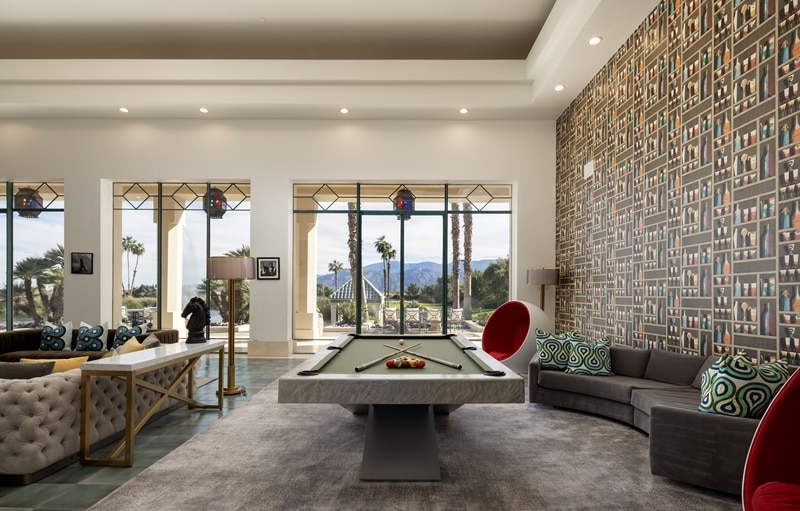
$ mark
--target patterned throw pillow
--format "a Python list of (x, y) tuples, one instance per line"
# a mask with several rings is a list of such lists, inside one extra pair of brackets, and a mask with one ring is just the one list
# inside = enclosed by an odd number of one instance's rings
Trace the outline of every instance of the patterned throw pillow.
[(588, 343), (573, 342), (567, 367), (565, 372), (571, 374), (575, 374), (599, 376), (612, 376), (611, 363), (609, 342), (604, 338), (604, 339)]
[(108, 329), (107, 322), (97, 325), (91, 325), (81, 322), (76, 339), (76, 351), (104, 351), (106, 348), (106, 341)]
[(566, 335), (554, 335), (546, 332), (540, 329), (536, 329), (536, 348), (539, 355), (540, 362), (542, 369), (551, 369), (564, 370), (567, 366), (570, 354), (574, 340), (568, 339)]
[(753, 363), (744, 351), (736, 355), (724, 354), (702, 376), (701, 401), (698, 411), (741, 417), (761, 418), (775, 394), (787, 380), (789, 375), (788, 365), (783, 361), (760, 364)]
[(46, 351), (70, 351), (72, 338), (72, 322), (69, 322), (64, 325), (56, 325), (49, 323), (45, 323), (42, 332), (39, 350)]
[(132, 338), (147, 332), (147, 325), (143, 324), (133, 327), (129, 327), (123, 323), (120, 323), (116, 330), (112, 348), (115, 349), (123, 345)]

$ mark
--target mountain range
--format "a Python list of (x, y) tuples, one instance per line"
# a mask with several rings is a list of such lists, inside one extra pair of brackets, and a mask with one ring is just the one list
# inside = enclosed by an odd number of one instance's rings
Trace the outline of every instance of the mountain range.
[[(412, 283), (416, 283), (420, 288), (437, 283), (437, 279), (442, 276), (442, 264), (434, 262), (406, 263), (404, 282), (406, 288)], [(379, 262), (364, 267), (365, 277), (380, 291), (383, 287), (383, 263)], [(400, 264), (396, 260), (391, 263), (390, 276), (390, 284), (393, 289), (399, 288), (400, 272)], [(317, 276), (317, 283), (334, 288), (335, 280), (333, 272)], [(472, 262), (473, 271), (483, 271), (496, 260), (486, 259)], [(350, 279), (350, 270), (347, 268), (338, 274), (338, 282), (341, 286)], [(449, 274), (452, 269), (452, 264), (448, 264), (447, 269)]]

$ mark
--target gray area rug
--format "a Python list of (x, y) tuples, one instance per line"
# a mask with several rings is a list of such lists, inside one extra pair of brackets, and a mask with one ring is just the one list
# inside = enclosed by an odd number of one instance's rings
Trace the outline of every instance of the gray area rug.
[(363, 482), (358, 479), (366, 417), (350, 413), (337, 405), (277, 404), (277, 383), (272, 384), (236, 409), (92, 506), (92, 511), (211, 510), (514, 510), (740, 510), (739, 498), (669, 481), (649, 473), (647, 436), (629, 426), (598, 417), (532, 404), (496, 405), (466, 405), (447, 416), (436, 416), (442, 476), (441, 482)]

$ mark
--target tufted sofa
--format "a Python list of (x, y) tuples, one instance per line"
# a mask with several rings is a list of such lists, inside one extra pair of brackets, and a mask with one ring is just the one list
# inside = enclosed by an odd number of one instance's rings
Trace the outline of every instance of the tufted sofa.
[(759, 420), (700, 412), (702, 374), (717, 360), (717, 356), (703, 357), (656, 350), (644, 350), (612, 345), (610, 352), (612, 376), (587, 376), (542, 369), (538, 354), (532, 360), (529, 367), (529, 402), (568, 408), (605, 416), (631, 425), (649, 434), (650, 473), (699, 486), (737, 495), (741, 493), (742, 476), (747, 453)]
[[(0, 361), (11, 362), (17, 362), (22, 358), (52, 359), (67, 358), (78, 356), (88, 356), (90, 360), (102, 357), (106, 352), (83, 351), (77, 352), (69, 350), (59, 351), (46, 351), (38, 350), (41, 340), (42, 328), (31, 328), (0, 332)], [(175, 329), (165, 329), (163, 330), (150, 330), (136, 338), (142, 341), (151, 334), (159, 338), (160, 342), (165, 344), (179, 342), (179, 332)], [(109, 329), (106, 344), (107, 350), (113, 343), (116, 329)], [(73, 328), (72, 343), (72, 350), (75, 349), (78, 330)]]
[[(79, 459), (81, 375), (80, 368), (29, 379), (0, 379), (0, 484), (30, 484)], [(95, 441), (94, 447), (101, 446), (121, 437), (125, 428), (125, 381), (110, 377), (99, 377), (92, 380), (90, 437)], [(145, 381), (164, 386), (180, 372), (183, 363), (175, 363), (141, 375)], [(136, 414), (140, 417), (159, 396), (156, 392), (138, 387)], [(151, 421), (156, 419), (182, 405), (180, 401), (170, 398), (163, 403)], [(187, 378), (179, 384), (177, 392), (187, 394)]]

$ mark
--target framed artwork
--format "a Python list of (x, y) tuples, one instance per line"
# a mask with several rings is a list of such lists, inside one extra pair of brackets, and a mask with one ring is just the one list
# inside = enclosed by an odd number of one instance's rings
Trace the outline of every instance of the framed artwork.
[(93, 274), (93, 253), (87, 253), (71, 252), (71, 274)]
[(257, 257), (257, 280), (280, 280), (280, 258), (276, 257)]

